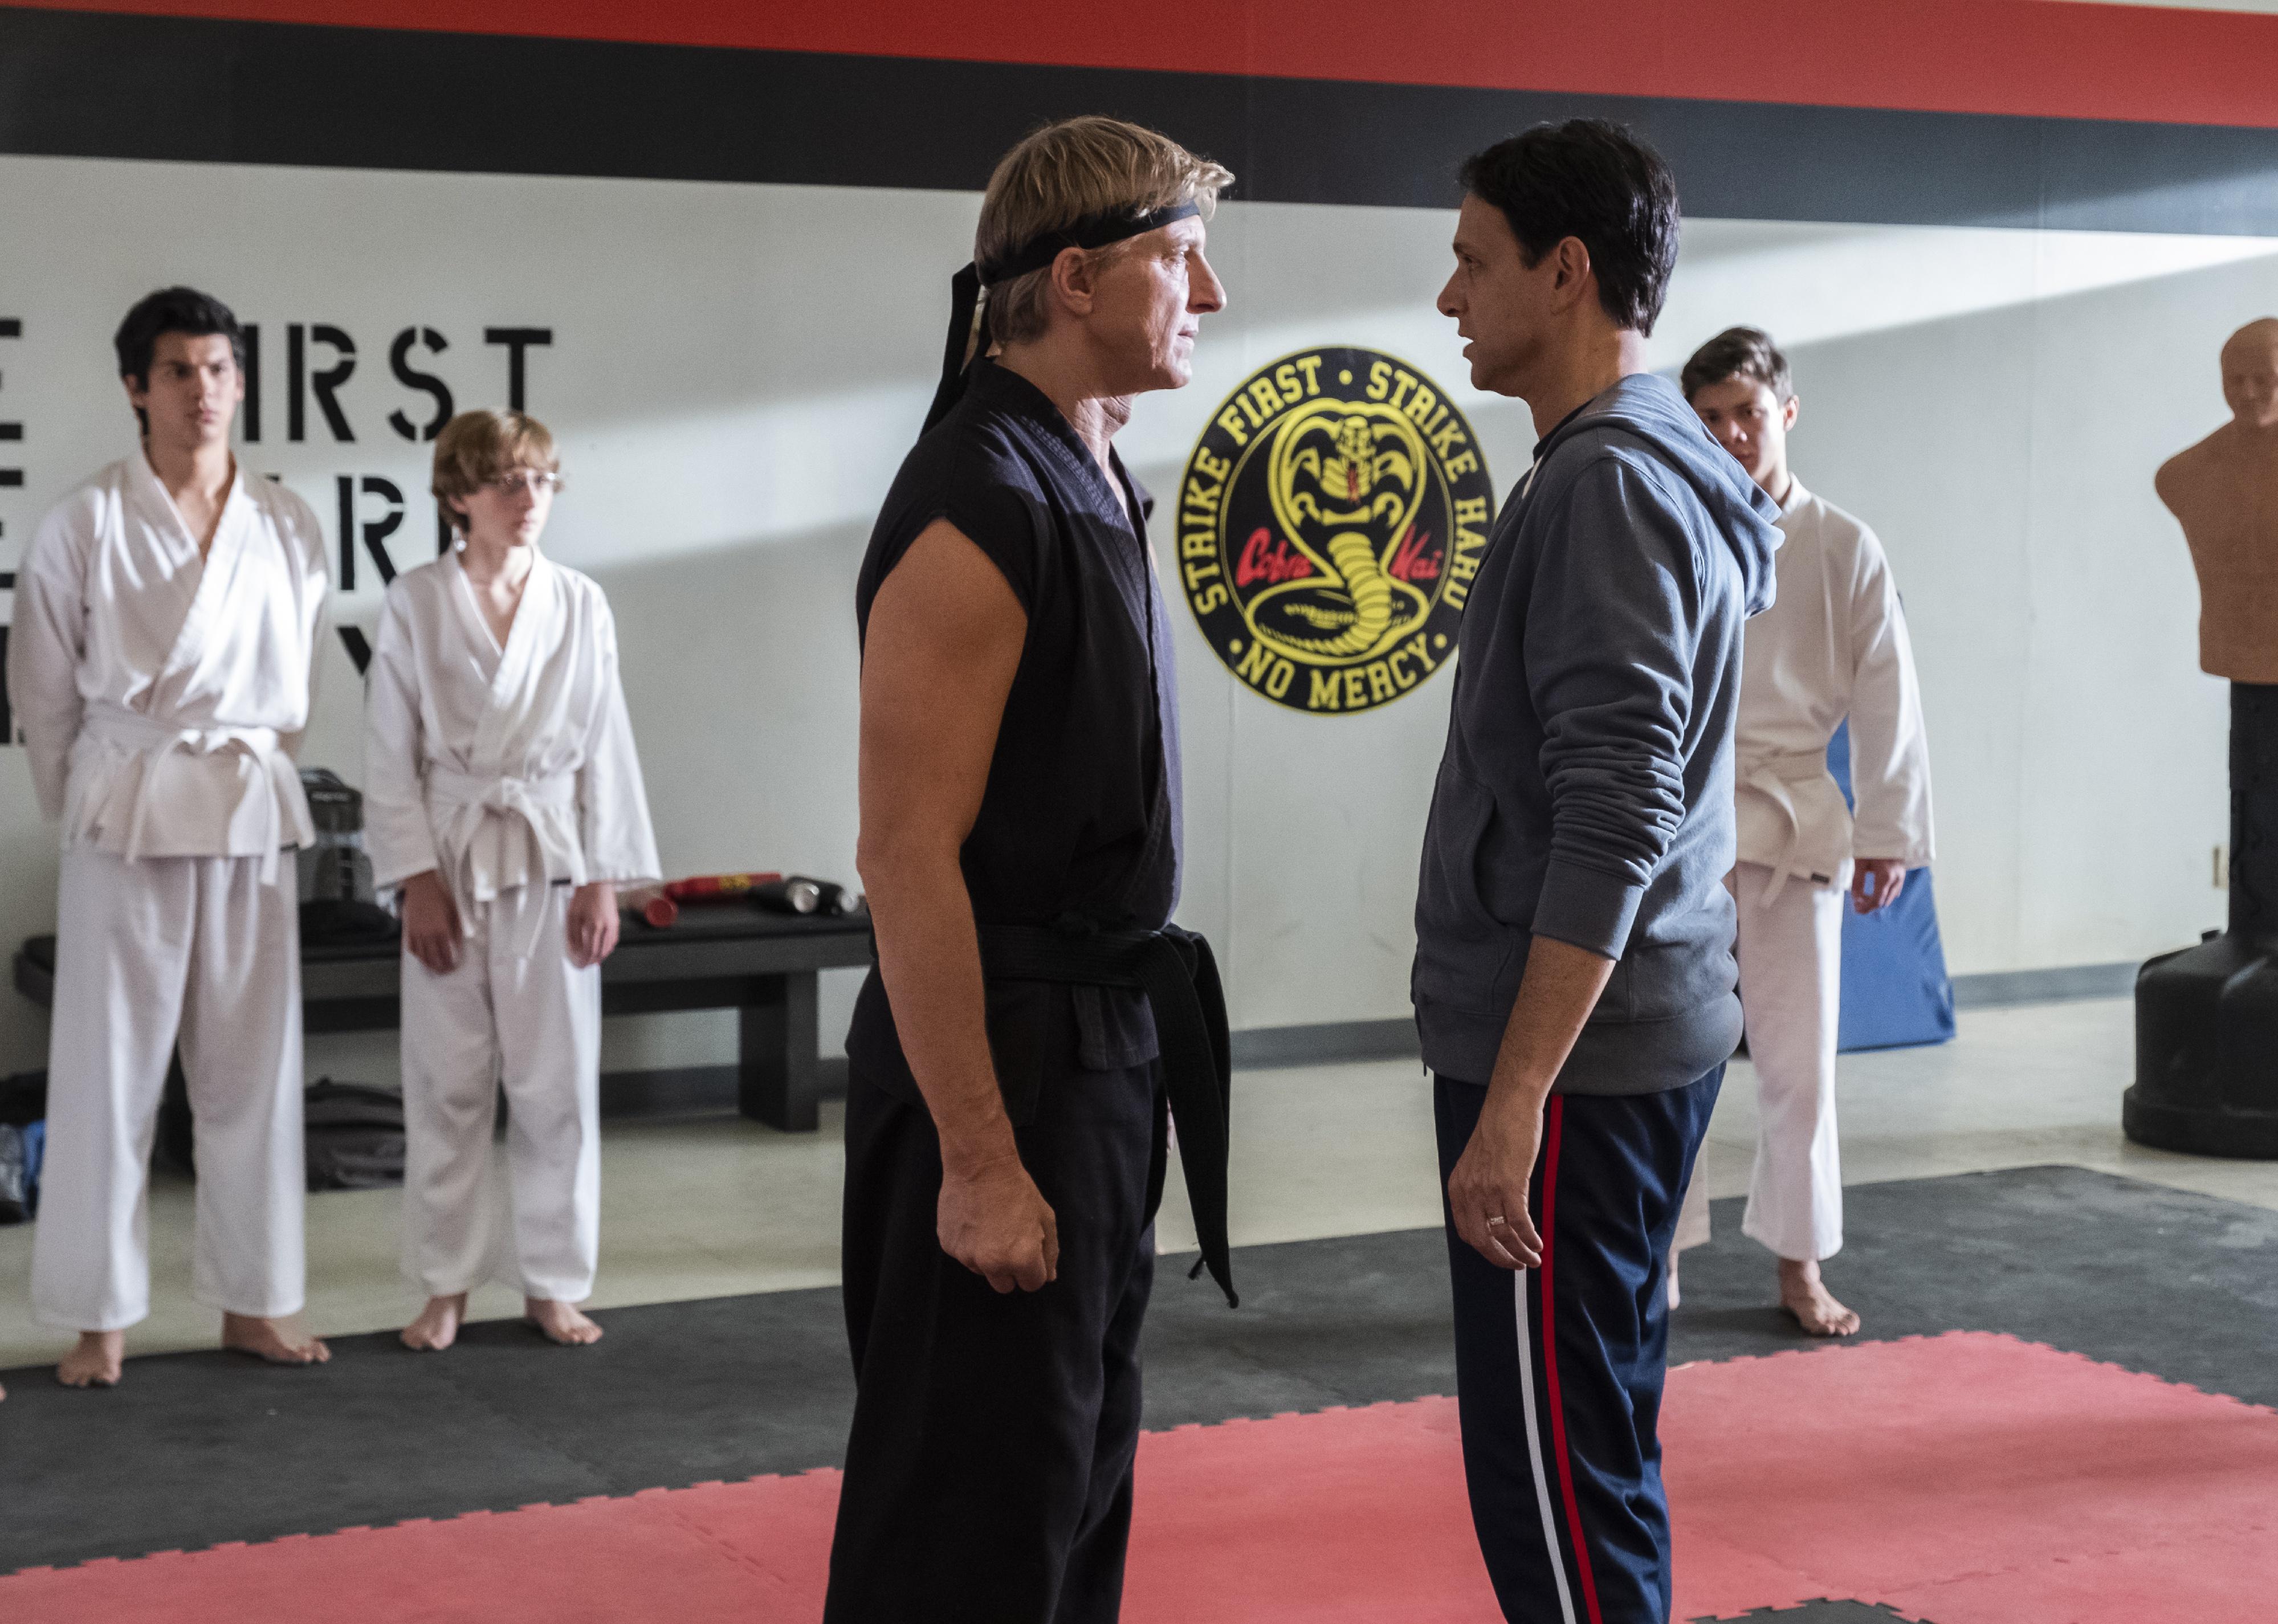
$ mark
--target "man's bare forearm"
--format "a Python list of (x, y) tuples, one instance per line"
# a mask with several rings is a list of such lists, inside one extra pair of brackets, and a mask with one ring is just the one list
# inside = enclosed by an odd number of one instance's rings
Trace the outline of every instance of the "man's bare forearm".
[(1489, 1109), (1509, 1102), (1540, 1108), (1610, 978), (1615, 961), (1555, 938), (1534, 936), (1519, 989), (1500, 1046), (1489, 1089)]
[(880, 962), (904, 1052), (936, 1127), (945, 1171), (962, 1177), (1017, 1153), (1009, 1120), (1004, 1109), (987, 1038), (984, 980), (969, 893), (954, 855), (911, 854), (885, 857), (863, 868)]

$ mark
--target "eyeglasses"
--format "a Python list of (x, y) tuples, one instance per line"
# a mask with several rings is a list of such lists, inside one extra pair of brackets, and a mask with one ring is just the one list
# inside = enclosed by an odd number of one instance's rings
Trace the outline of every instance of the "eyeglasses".
[(512, 496), (526, 490), (532, 495), (558, 492), (564, 483), (558, 474), (531, 470), (522, 470), (500, 476), (485, 482), (484, 488), (503, 496)]

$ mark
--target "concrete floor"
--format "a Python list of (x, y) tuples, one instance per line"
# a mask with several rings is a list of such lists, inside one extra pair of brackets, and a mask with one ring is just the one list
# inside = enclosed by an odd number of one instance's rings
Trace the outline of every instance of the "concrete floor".
[[(1863, 1183), (2043, 1163), (2075, 1164), (2278, 1209), (2278, 1163), (2213, 1161), (2152, 1151), (2126, 1143), (2118, 1128), (2120, 1098), (2131, 1072), (2132, 1010), (2127, 999), (1965, 1011), (1958, 1041), (1942, 1048), (1845, 1056), (1840, 1075), (1846, 1183)], [(594, 1306), (606, 1307), (829, 1285), (836, 1281), (841, 1156), (838, 1113), (829, 1107), (815, 1136), (788, 1136), (737, 1118), (609, 1125), (605, 1132), (602, 1267)], [(1240, 1245), (1436, 1225), (1440, 1221), (1428, 1084), (1412, 1062), (1243, 1071), (1236, 1079), (1231, 1231)], [(401, 1325), (418, 1304), (395, 1268), (397, 1193), (325, 1193), (309, 1200), (310, 1324), (322, 1334), (347, 1334)], [(154, 1314), (129, 1336), (132, 1353), (210, 1346), (218, 1324), (188, 1297), (191, 1186), (168, 1178), (153, 1188)], [(27, 1295), (32, 1226), (0, 1230), (0, 1369), (51, 1361), (70, 1338), (33, 1322)], [(1745, 1193), (1755, 1128), (1754, 1080), (1744, 1061), (1732, 1066), (1711, 1131), (1706, 1168), (1712, 1196)], [(1174, 1173), (1159, 1231), (1164, 1250), (1190, 1249), (1193, 1235)], [(477, 1296), (478, 1318), (517, 1313), (518, 1300), (495, 1286)]]

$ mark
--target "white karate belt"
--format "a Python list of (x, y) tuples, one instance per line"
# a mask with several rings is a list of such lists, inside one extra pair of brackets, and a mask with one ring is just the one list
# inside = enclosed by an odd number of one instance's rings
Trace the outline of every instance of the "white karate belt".
[[(476, 838), (485, 820), (493, 816), (518, 820), (529, 828), (546, 867), (540, 884), (565, 876), (574, 884), (584, 883), (583, 856), (576, 828), (576, 775), (573, 770), (534, 778), (466, 774), (431, 762), (426, 767), (426, 796), (455, 899), (460, 906), (463, 935), (472, 936), (474, 926), (470, 903), (493, 902), (501, 893), (494, 873), (476, 859)], [(535, 950), (543, 929), (544, 911), (531, 908), (526, 939), (516, 949), (517, 958), (528, 958)]]
[(129, 817), (123, 855), (130, 862), (145, 855), (146, 833), (161, 760), (177, 752), (198, 758), (233, 752), (254, 761), (266, 782), (264, 828), (261, 835), (261, 884), (274, 883), (285, 834), (279, 811), (281, 797), (289, 792), (279, 773), (291, 775), (293, 790), (298, 790), (297, 774), (282, 752), (276, 730), (265, 728), (184, 728), (100, 701), (89, 706), (82, 721), (85, 731), (141, 759), (141, 773)]
[(1804, 835), (1804, 820), (1793, 795), (1793, 787), (1823, 781), (1837, 789), (1823, 751), (1777, 752), (1745, 760), (1739, 765), (1739, 782), (1761, 793), (1779, 811), (1786, 824), (1788, 833), (1772, 881), (1760, 898), (1760, 905), (1767, 909), (1776, 902), (1797, 864)]

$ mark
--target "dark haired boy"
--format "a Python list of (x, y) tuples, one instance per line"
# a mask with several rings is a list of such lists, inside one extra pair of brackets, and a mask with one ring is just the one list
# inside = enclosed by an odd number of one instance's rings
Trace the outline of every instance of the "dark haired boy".
[(80, 1333), (57, 1372), (66, 1386), (113, 1385), (121, 1376), (125, 1330), (149, 1312), (146, 1174), (160, 1096), (178, 1041), (199, 1142), (193, 1291), (223, 1315), (223, 1345), (277, 1363), (321, 1362), (325, 1346), (287, 1323), (304, 1297), (302, 1038), (295, 868), (279, 853), (314, 838), (293, 756), (308, 719), (328, 578), (321, 529), (308, 506), (279, 484), (241, 471), (228, 442), (243, 386), (243, 335), (227, 307), (193, 289), (155, 292), (130, 310), (115, 338), (121, 380), (142, 430), (139, 449), (96, 474), (43, 517), (20, 568), (7, 675), (42, 812), (63, 824), (44, 1197), (34, 1250), (32, 1292), (39, 1319)]
[[(1709, 340), (1685, 365), (1679, 385), (1708, 430), (1781, 509), (1777, 604), (1749, 627), (1736, 735), (1739, 989), (1759, 1095), (1759, 1138), (1742, 1230), (1776, 1254), (1782, 1306), (1813, 1336), (1853, 1335), (1861, 1319), (1827, 1290), (1819, 1265), (1841, 1248), (1843, 1205), (1834, 1096), (1845, 889), (1862, 913), (1895, 901), (1909, 872), (1932, 858), (1930, 782), (1920, 694), (1900, 600), (1880, 542), (1865, 524), (1804, 488), (1789, 469), (1786, 438), (1800, 411), (1787, 360), (1763, 331), (1737, 326)], [(1689, 1186), (1675, 1245), (1680, 1249), (1710, 1239), (1706, 1193)], [(1827, 766), (1828, 743), (1848, 716), (1854, 814)]]
[(1459, 1404), (1474, 1528), (1506, 1617), (1563, 1624), (1663, 1624), (1670, 1605), (1669, 1529), (1655, 1431), (1668, 1330), (1663, 1269), (1686, 1182), (1741, 1027), (1732, 953), (1733, 730), (1744, 621), (1770, 602), (1777, 510), (1707, 434), (1676, 388), (1647, 370), (1645, 350), (1677, 252), (1676, 187), (1658, 156), (1618, 126), (1580, 120), (1532, 129), (1468, 160), (1453, 274), (1438, 302), (1466, 340), (1473, 385), (1526, 401), (1540, 436), (1534, 465), (1500, 515), (1463, 621), (1450, 727), (1421, 859), (1413, 991), (1424, 1055), (1434, 1080), (1456, 1323)]

